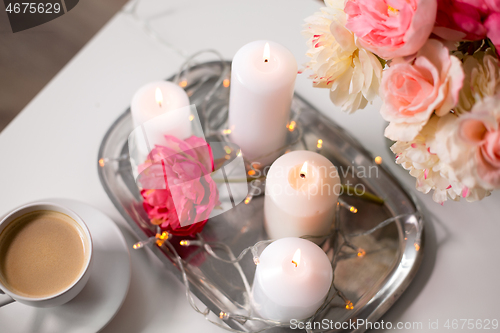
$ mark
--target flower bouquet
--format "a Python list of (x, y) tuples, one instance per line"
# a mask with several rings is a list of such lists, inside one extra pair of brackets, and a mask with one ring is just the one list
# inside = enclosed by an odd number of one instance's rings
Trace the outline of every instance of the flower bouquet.
[(389, 122), (384, 135), (396, 143), (390, 148), (396, 155), (396, 163), (400, 164), (416, 178), (416, 186), (419, 191), (429, 193), (432, 189), (434, 201), (442, 204), (448, 199), (474, 201), (483, 199), (500, 186), (500, 64), (497, 49), (500, 45), (500, 0), (325, 0), (326, 8), (306, 19), (304, 34), (308, 37), (310, 61), (305, 66), (315, 73), (311, 76), (314, 87), (329, 88), (332, 102), (347, 112), (353, 112), (364, 107), (378, 96), (382, 99), (381, 116)]

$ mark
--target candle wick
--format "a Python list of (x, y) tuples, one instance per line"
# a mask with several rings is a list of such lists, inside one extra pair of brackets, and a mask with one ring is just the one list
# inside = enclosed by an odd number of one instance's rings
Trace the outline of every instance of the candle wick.
[(160, 108), (161, 106), (162, 108), (162, 102), (160, 101), (158, 103)]
[(298, 264), (294, 261), (292, 259), (292, 263), (296, 266), (294, 267), (298, 267)]
[(270, 60), (266, 59), (263, 61), (267, 63), (267, 62)]
[(303, 179), (307, 178), (305, 177), (307, 176), (303, 173), (300, 173), (300, 177)]

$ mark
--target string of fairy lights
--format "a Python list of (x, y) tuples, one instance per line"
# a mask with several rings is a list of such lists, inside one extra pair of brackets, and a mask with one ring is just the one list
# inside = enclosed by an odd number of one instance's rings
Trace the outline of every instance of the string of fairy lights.
[[(244, 287), (245, 299), (245, 304), (238, 304), (239, 309), (238, 313), (221, 308), (218, 315), (212, 312), (208, 307), (202, 310), (196, 304), (186, 270), (186, 263), (177, 251), (170, 234), (156, 226), (155, 235), (133, 245), (133, 249), (139, 249), (149, 246), (157, 246), (172, 254), (176, 265), (180, 271), (185, 290), (185, 297), (193, 310), (203, 316), (209, 322), (227, 331), (237, 333), (259, 333), (277, 327), (290, 327), (290, 322), (280, 322), (259, 317), (253, 313), (250, 299), (251, 287), (240, 263), (251, 254), (251, 259), (256, 266), (260, 264), (259, 255), (266, 246), (270, 244), (275, 240), (262, 240), (251, 246), (246, 248), (237, 255), (233, 253), (229, 246), (220, 242), (207, 242), (200, 233), (195, 240), (185, 239), (178, 241), (181, 247), (197, 247), (213, 259), (234, 267), (237, 271)], [(337, 205), (335, 223), (330, 234), (316, 237), (330, 239), (334, 245), (331, 255), (331, 264), (334, 277), (331, 284), (329, 292), (323, 303), (312, 317), (302, 319), (304, 323), (310, 323), (326, 312), (332, 307), (337, 307), (331, 302), (338, 297), (346, 310), (352, 310), (356, 307), (335, 284), (335, 269), (346, 249), (352, 249), (356, 256), (360, 258), (370, 254), (353, 244), (352, 239), (357, 237), (371, 235), (376, 231), (389, 225), (413, 217), (420, 223), (422, 222), (418, 207), (415, 213), (403, 214), (386, 219), (369, 230), (354, 234), (347, 234), (344, 229), (344, 224), (340, 212), (342, 208), (355, 215), (359, 211), (356, 207), (339, 198)], [(205, 123), (204, 129), (212, 128), (208, 122), (212, 110), (207, 110), (207, 105), (221, 85), (226, 88), (230, 85), (229, 68), (220, 53), (214, 50), (201, 51), (189, 57), (185, 55), (183, 51), (177, 48), (159, 35), (152, 29), (150, 20), (142, 18), (138, 15), (137, 10), (139, 3), (143, 0), (138, 0), (126, 7), (121, 11), (136, 21), (146, 34), (163, 46), (177, 53), (186, 60), (177, 73), (174, 80), (183, 88), (187, 87), (188, 83), (183, 77), (195, 63), (195, 59), (203, 54), (209, 53), (216, 56), (221, 62), (221, 73), (211, 89), (204, 97), (201, 110)], [(302, 140), (302, 132), (298, 118), (301, 112), (297, 112), (286, 127), (292, 133), (291, 140), (286, 146), (278, 150), (286, 154), (291, 148)], [(244, 200), (244, 205), (249, 205), (257, 193), (255, 189), (263, 185), (265, 178), (252, 178), (250, 167), (249, 178), (241, 181), (252, 181), (254, 185)], [(250, 330), (245, 331), (233, 328), (223, 322), (233, 320), (241, 324), (252, 322)], [(103, 167), (112, 161), (125, 161), (129, 159), (129, 154), (124, 154), (115, 159), (103, 158), (99, 160), (99, 166)], [(381, 204), (383, 200), (371, 194), (359, 195), (354, 191), (353, 198), (368, 200)], [(422, 228), (418, 228), (414, 242), (415, 250), (420, 250)], [(227, 128), (214, 133), (227, 142), (231, 130)], [(321, 153), (323, 146), (323, 139), (318, 139), (315, 146), (307, 149)], [(307, 333), (318, 333), (327, 331), (306, 329)], [(378, 156), (374, 159), (376, 164), (382, 164), (382, 158)], [(302, 237), (308, 239), (314, 237), (308, 236)], [(240, 310), (246, 313), (241, 315)]]
[[(252, 259), (255, 265), (259, 265), (259, 254), (264, 247), (270, 244), (275, 240), (262, 240), (251, 246), (244, 249), (239, 255), (235, 256), (231, 249), (226, 244), (219, 242), (206, 242), (202, 235), (198, 234), (197, 239), (193, 240), (184, 239), (179, 241), (179, 245), (186, 247), (195, 246), (201, 248), (208, 255), (214, 259), (234, 266), (238, 272), (245, 289), (247, 303), (241, 305), (241, 309), (247, 311), (248, 315), (243, 315), (239, 313), (232, 313), (224, 309), (219, 311), (219, 322), (209, 318), (211, 311), (207, 308), (203, 311), (199, 309), (194, 300), (190, 285), (185, 268), (185, 262), (179, 255), (171, 241), (170, 235), (159, 228), (156, 235), (134, 245), (134, 249), (142, 248), (146, 245), (154, 243), (158, 246), (171, 252), (180, 271), (186, 290), (186, 297), (189, 303), (195, 311), (204, 316), (206, 320), (230, 332), (241, 333), (257, 333), (278, 327), (289, 327), (290, 322), (280, 322), (259, 317), (253, 314), (250, 298), (251, 287), (239, 263), (246, 258), (248, 253), (252, 254)], [(340, 209), (348, 209), (351, 213), (356, 214), (339, 202), (336, 211), (336, 223), (330, 234), (321, 236), (305, 236), (301, 237), (308, 239), (319, 237), (333, 240), (338, 245), (334, 250), (331, 257), (331, 264), (334, 275), (336, 267), (341, 255), (345, 253), (343, 248), (349, 248), (355, 251), (356, 256), (361, 258), (369, 254), (365, 250), (354, 245), (351, 240), (352, 238), (369, 235), (390, 224), (411, 217), (420, 218), (420, 213), (404, 214), (386, 219), (370, 230), (354, 234), (345, 234), (344, 225), (341, 219)], [(348, 299), (340, 289), (336, 287), (334, 277), (328, 294), (323, 303), (313, 316), (301, 320), (305, 323), (313, 322), (332, 306), (332, 301), (337, 297), (341, 299), (346, 310), (353, 310), (355, 306), (352, 301)], [(259, 328), (249, 331), (243, 331), (227, 326), (221, 323), (231, 319), (241, 322), (256, 322), (260, 324)], [(418, 252), (420, 246), (420, 237), (417, 236), (414, 245)], [(227, 258), (222, 257), (216, 253), (217, 250), (222, 251), (226, 254)], [(321, 330), (307, 330), (308, 333), (313, 333), (327, 332)]]

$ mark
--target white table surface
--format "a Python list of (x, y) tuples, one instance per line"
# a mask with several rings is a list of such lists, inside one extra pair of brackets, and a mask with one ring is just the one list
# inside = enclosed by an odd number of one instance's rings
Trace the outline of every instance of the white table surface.
[[(183, 1), (145, 0), (139, 7), (140, 15), (156, 17), (151, 26), (165, 39), (181, 52), (159, 45), (125, 14), (117, 14), (85, 47), (31, 102), (0, 134), (0, 215), (28, 201), (52, 197), (72, 198), (90, 204), (108, 214), (121, 228), (130, 247), (136, 241), (125, 222), (106, 195), (98, 179), (96, 158), (100, 143), (109, 126), (126, 109), (135, 90), (145, 83), (171, 76), (183, 61), (181, 54), (191, 54), (201, 49), (214, 48), (230, 60), (239, 47), (252, 40), (269, 39), (281, 43), (290, 49), (300, 64), (305, 62), (305, 39), (300, 35), (303, 19), (317, 10), (321, 5), (319, 1), (293, 0), (254, 1), (204, 0)], [(393, 322), (422, 322), (424, 328), (418, 332), (429, 331), (427, 322), (439, 320), (441, 332), (446, 319), (500, 319), (498, 265), (500, 222), (499, 193), (495, 194), (479, 203), (447, 202), (442, 208), (429, 197), (414, 191), (414, 179), (393, 163), (394, 157), (388, 154), (382, 134), (384, 123), (378, 112), (380, 101), (353, 115), (344, 114), (330, 102), (327, 90), (313, 89), (306, 73), (298, 76), (296, 90), (316, 107), (346, 128), (374, 154), (382, 156), (385, 162), (400, 180), (415, 192), (427, 210), (425, 256), (422, 266), (413, 283), (382, 319)], [(148, 251), (131, 251), (133, 272), (129, 293), (121, 309), (103, 332), (223, 332), (220, 328), (212, 326), (190, 308), (185, 298), (182, 284)]]

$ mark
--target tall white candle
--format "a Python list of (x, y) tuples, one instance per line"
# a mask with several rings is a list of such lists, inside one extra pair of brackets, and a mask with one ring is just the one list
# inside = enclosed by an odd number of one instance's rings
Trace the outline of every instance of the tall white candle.
[(288, 323), (292, 319), (305, 319), (314, 314), (317, 309), (322, 305), (327, 295), (333, 279), (333, 272), (331, 264), (327, 256), (322, 249), (315, 244), (307, 240), (299, 238), (283, 238), (272, 243), (263, 251), (259, 258), (259, 263), (256, 270), (252, 292), (254, 307), (262, 317)]
[[(181, 139), (185, 139), (191, 135), (191, 129), (189, 99), (185, 91), (180, 87), (172, 82), (164, 81), (160, 81), (150, 83), (140, 88), (133, 97), (131, 104), (131, 112), (135, 129), (143, 124), (144, 132), (140, 134), (146, 136), (150, 149), (156, 144), (162, 144), (164, 140), (164, 135), (171, 135)], [(138, 138), (139, 143), (144, 138)]]
[(320, 236), (329, 234), (331, 227), (334, 222), (336, 206), (341, 187), (337, 169), (328, 159), (317, 153), (309, 151), (293, 151), (282, 156), (273, 163), (267, 175), (266, 182), (266, 192), (264, 206), (265, 227), (269, 238), (274, 239), (286, 237), (299, 237), (307, 235)]
[(271, 155), (264, 158), (257, 158), (273, 152), (284, 146), (287, 134), (286, 126), (289, 120), (291, 103), (293, 95), (295, 79), (297, 74), (297, 63), (291, 52), (280, 44), (269, 41), (255, 41), (243, 46), (234, 56), (232, 66), (229, 112), (229, 128), (231, 132), (230, 137), (232, 141), (239, 145), (245, 158), (249, 161), (256, 161), (265, 165), (271, 163), (278, 155)]

